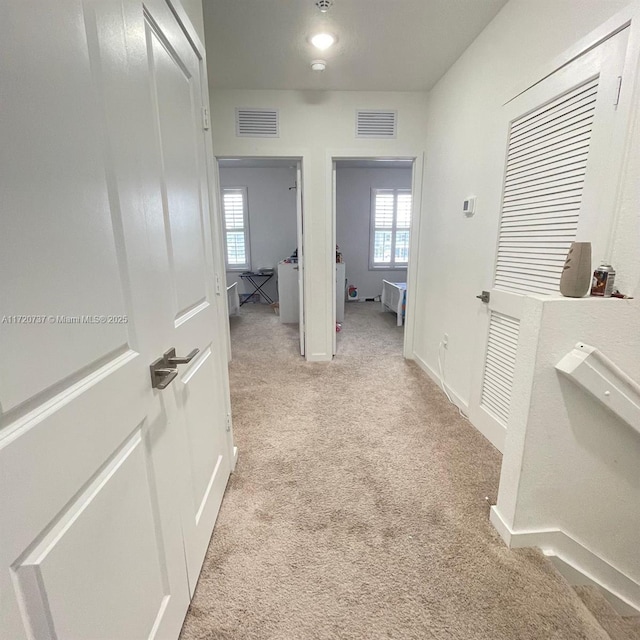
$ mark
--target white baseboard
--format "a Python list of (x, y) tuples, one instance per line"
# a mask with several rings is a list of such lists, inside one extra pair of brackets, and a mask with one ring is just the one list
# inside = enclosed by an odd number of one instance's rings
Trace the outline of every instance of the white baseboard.
[[(413, 359), (426, 374), (437, 384), (440, 389), (442, 389), (441, 380), (439, 374), (434, 371), (422, 358), (415, 353), (413, 353)], [(447, 387), (448, 392), (454, 404), (466, 414), (468, 413), (468, 404), (460, 398), (456, 392), (448, 386)]]
[(558, 529), (527, 531), (513, 531), (505, 522), (496, 506), (491, 506), (490, 520), (509, 548), (538, 547), (551, 560), (554, 565), (570, 584), (597, 586), (603, 594), (622, 616), (640, 616), (640, 585), (625, 574), (566, 533)]
[[(468, 403), (462, 400), (460, 397), (450, 386), (446, 386), (453, 402), (465, 415), (474, 428), (479, 432), (501, 453), (503, 453), (506, 434), (506, 429), (499, 424), (495, 419), (479, 420), (472, 421), (469, 415)], [(428, 376), (441, 388), (442, 387), (439, 374), (434, 371), (421, 357), (414, 353), (412, 358)]]

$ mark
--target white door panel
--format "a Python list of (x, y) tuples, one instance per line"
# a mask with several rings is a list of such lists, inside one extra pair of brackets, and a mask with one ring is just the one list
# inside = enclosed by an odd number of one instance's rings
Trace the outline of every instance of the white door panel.
[(628, 33), (625, 29), (538, 83), (509, 103), (505, 108), (509, 128), (500, 224), (493, 284), (488, 305), (480, 315), (477, 362), (469, 408), (471, 422), (498, 448), (502, 451), (510, 415), (512, 386), (515, 369), (524, 296), (528, 294), (546, 295), (559, 294), (559, 283), (566, 256), (573, 240), (591, 241), (594, 262), (602, 260), (614, 219), (615, 177), (622, 155), (623, 142), (619, 120), (616, 116), (618, 78), (622, 76)]
[[(61, 0), (54, 5), (13, 2), (4, 8), (0, 56), (11, 61), (11, 92), (3, 102), (1, 176), (4, 203), (0, 239), (0, 319), (4, 316), (43, 316), (42, 321), (0, 323), (0, 514), (0, 637), (96, 639), (177, 638), (200, 565), (184, 556), (203, 557), (228, 476), (231, 446), (225, 430), (228, 395), (223, 339), (212, 289), (212, 264), (204, 135), (199, 119), (202, 101), (200, 61), (167, 3), (135, 0)], [(201, 352), (165, 390), (151, 389), (149, 364), (173, 346), (181, 356), (197, 346)], [(81, 318), (65, 323), (56, 316)]]
[(196, 138), (196, 130), (202, 135), (202, 126), (195, 121), (197, 108), (195, 101), (200, 100), (200, 94), (193, 85), (200, 81), (194, 77), (188, 67), (198, 72), (198, 61), (190, 46), (178, 52), (170, 48), (158, 26), (147, 21), (147, 36), (150, 49), (149, 53), (162, 155), (163, 185), (167, 231), (167, 246), (175, 295), (176, 321), (206, 299), (206, 274), (202, 241), (202, 208), (200, 203), (198, 154)]
[(201, 117), (202, 93), (200, 60), (166, 3), (155, 0), (145, 5), (146, 37), (156, 125), (156, 136), (161, 159), (160, 176), (165, 224), (165, 244), (167, 248), (167, 270), (161, 277), (172, 283), (174, 307), (171, 322), (167, 327), (167, 348), (175, 347), (178, 355), (186, 355), (196, 348), (200, 352), (189, 364), (180, 366), (180, 375), (164, 393), (173, 395), (181, 437), (180, 448), (185, 476), (182, 496), (183, 530), (190, 588), (194, 590), (231, 468), (230, 450), (227, 440), (227, 404), (220, 390), (225, 387), (226, 379), (221, 369), (227, 365), (223, 345), (218, 338), (222, 334), (215, 305), (219, 303), (212, 286), (213, 270), (205, 154), (205, 140)]
[[(126, 313), (108, 187), (105, 172), (101, 130), (98, 124), (92, 77), (88, 63), (84, 28), (69, 29), (67, 25), (82, 17), (73, 2), (7, 14), (2, 31), (4, 61), (13, 61), (5, 66), (3, 82), (28, 77), (29, 83), (11, 81), (11, 98), (2, 101), (2, 152), (0, 160), (3, 188), (2, 250), (0, 268), (3, 277), (2, 314), (35, 314), (44, 316), (33, 321), (43, 323), (34, 328), (33, 324), (1, 325), (0, 350), (4, 364), (0, 370), (0, 389), (3, 412), (10, 411), (39, 393), (126, 347), (129, 338), (126, 325), (111, 324), (98, 331), (89, 324), (72, 325), (52, 322), (50, 318), (92, 315), (121, 315)], [(34, 33), (39, 24), (67, 30), (68, 37), (54, 56), (50, 50), (51, 43)], [(41, 355), (37, 368), (23, 354), (32, 350)], [(82, 131), (84, 135), (67, 135), (70, 128)], [(28, 39), (30, 50), (25, 53), (22, 39)], [(59, 225), (61, 211), (65, 214), (66, 225)], [(6, 77), (10, 66), (12, 78)]]
[[(168, 581), (159, 522), (152, 496), (153, 470), (147, 467), (147, 455), (140, 426), (102, 470), (97, 474), (36, 542), (26, 556), (13, 567), (17, 589), (22, 596), (25, 611), (36, 638), (86, 638), (110, 640), (117, 638), (147, 638), (156, 621), (162, 618), (169, 593), (166, 587)], [(119, 589), (111, 591), (106, 585), (119, 583)], [(104, 609), (119, 613), (105, 618)], [(122, 575), (135, 576), (135, 580), (122, 580)], [(101, 625), (96, 627), (95, 620), (101, 620)]]

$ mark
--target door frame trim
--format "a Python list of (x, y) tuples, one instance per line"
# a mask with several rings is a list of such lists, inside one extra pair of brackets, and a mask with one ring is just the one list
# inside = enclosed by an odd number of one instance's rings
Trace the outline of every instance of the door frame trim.
[[(302, 283), (303, 294), (300, 301), (305, 324), (298, 329), (304, 333), (302, 338), (305, 346), (303, 357), (307, 359), (306, 350), (306, 311), (308, 307), (306, 302), (307, 298), (307, 270), (304, 261), (305, 252), (304, 217), (304, 191), (305, 177), (304, 173), (305, 165), (303, 153), (282, 153), (275, 152), (267, 154), (238, 154), (230, 153), (213, 155), (214, 163), (216, 196), (219, 215), (218, 223), (222, 226), (222, 186), (220, 180), (220, 160), (290, 160), (298, 165), (296, 171), (299, 167), (301, 179), (301, 185), (299, 185), (299, 201), (302, 209), (298, 213), (296, 204), (296, 235), (302, 237), (303, 274)], [(226, 326), (229, 360), (231, 359), (231, 351), (229, 325), (227, 321)], [(224, 257), (224, 241), (221, 230), (219, 252)], [(222, 276), (226, 289), (226, 268), (222, 271)], [(224, 305), (226, 310), (227, 300), (225, 295)], [(226, 260), (222, 259), (222, 264), (226, 267)]]
[[(403, 358), (411, 360), (415, 359), (414, 343), (415, 339), (415, 295), (417, 287), (422, 217), (422, 193), (423, 183), (424, 151), (416, 149), (407, 149), (400, 153), (385, 154), (375, 149), (356, 150), (352, 149), (327, 149), (325, 162), (327, 181), (326, 189), (327, 201), (331, 203), (331, 247), (336, 247), (337, 211), (333, 196), (334, 184), (334, 165), (335, 161), (356, 160), (379, 160), (412, 161), (412, 216), (411, 223), (409, 261), (407, 271), (407, 300), (405, 314), (403, 353)], [(335, 258), (331, 258), (332, 266), (332, 317), (335, 325), (336, 313), (336, 273)], [(334, 354), (335, 356), (335, 331), (334, 333)]]

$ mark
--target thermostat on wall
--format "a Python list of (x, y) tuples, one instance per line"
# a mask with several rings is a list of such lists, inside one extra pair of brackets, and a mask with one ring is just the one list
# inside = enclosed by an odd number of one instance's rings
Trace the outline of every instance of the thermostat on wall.
[(474, 215), (476, 206), (476, 196), (471, 196), (463, 201), (463, 212), (466, 216), (470, 216)]

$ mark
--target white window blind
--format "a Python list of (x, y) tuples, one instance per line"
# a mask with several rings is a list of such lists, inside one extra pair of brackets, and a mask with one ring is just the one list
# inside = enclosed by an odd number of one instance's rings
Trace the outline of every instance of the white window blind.
[(558, 291), (560, 278), (569, 246), (576, 236), (598, 89), (598, 77), (572, 90), (513, 122), (510, 132), (495, 278), (495, 288), (521, 293), (529, 292), (546, 294)]
[(511, 397), (519, 331), (519, 320), (497, 312), (492, 312), (490, 322), (481, 400), (481, 404), (493, 414), (505, 427), (508, 420), (511, 403)]
[(411, 222), (412, 198), (410, 190), (402, 189), (373, 189), (372, 194), (372, 213), (370, 259), (370, 268), (406, 268), (408, 263), (410, 226)]
[(227, 270), (245, 270), (250, 269), (248, 225), (248, 217), (246, 188), (223, 188), (223, 211)]

